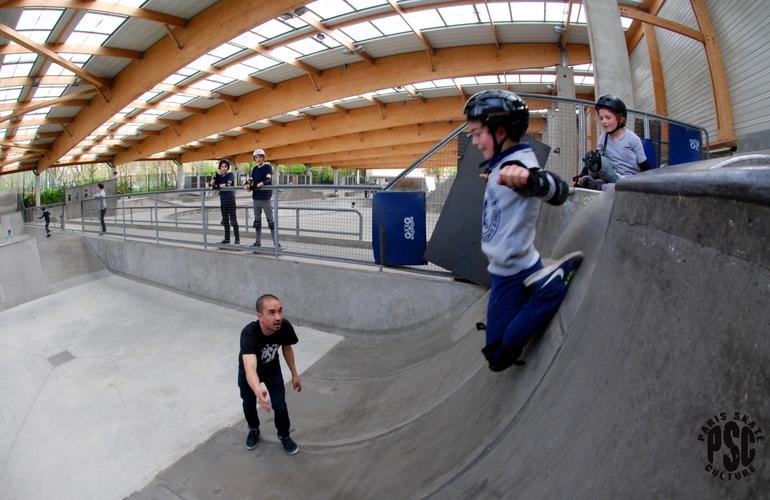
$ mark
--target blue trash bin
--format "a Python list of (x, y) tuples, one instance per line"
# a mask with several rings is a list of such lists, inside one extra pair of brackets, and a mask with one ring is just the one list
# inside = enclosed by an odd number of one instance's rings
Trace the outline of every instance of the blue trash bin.
[(426, 247), (426, 227), (425, 192), (379, 192), (374, 195), (373, 201), (372, 224), (372, 241), (375, 263), (383, 265), (391, 266), (410, 265), (423, 265), (428, 262), (423, 258)]

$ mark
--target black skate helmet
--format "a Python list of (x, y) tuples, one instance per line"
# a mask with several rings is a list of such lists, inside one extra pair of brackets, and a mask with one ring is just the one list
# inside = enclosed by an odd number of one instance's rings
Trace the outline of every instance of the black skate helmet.
[(610, 110), (618, 116), (618, 126), (611, 133), (625, 126), (627, 118), (627, 109), (625, 103), (620, 99), (612, 95), (602, 95), (597, 101), (595, 105), (597, 112), (602, 108), (605, 108)]
[(503, 143), (498, 144), (495, 134), (496, 129), (501, 126), (506, 130), (507, 137), (518, 142), (528, 128), (529, 116), (528, 107), (517, 94), (506, 90), (486, 90), (477, 93), (470, 97), (466, 103), (463, 111), (467, 119), (478, 121), (488, 128), (493, 137), (495, 153), (499, 153)]

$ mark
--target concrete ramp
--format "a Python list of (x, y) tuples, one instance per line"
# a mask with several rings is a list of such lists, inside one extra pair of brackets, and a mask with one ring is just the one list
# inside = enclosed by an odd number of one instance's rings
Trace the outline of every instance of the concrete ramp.
[(586, 498), (764, 498), (770, 490), (770, 455), (763, 434), (770, 426), (770, 214), (765, 186), (770, 186), (770, 168), (735, 166), (718, 171), (691, 167), (644, 174), (618, 184), (617, 189), (587, 202), (557, 238), (546, 240), (556, 256), (581, 248), (587, 257), (566, 300), (547, 332), (527, 347), (527, 366), (496, 374), (488, 372), (479, 352), (484, 340), (473, 325), (485, 315), (486, 296), (424, 326), (386, 334), (350, 335), (303, 375), (305, 390), (288, 396), (294, 437), (303, 450), (295, 457), (286, 456), (276, 441), (271, 420), (263, 421), (262, 441), (255, 452), (244, 450), (245, 424), (222, 430), (129, 498), (137, 499), (250, 498)]

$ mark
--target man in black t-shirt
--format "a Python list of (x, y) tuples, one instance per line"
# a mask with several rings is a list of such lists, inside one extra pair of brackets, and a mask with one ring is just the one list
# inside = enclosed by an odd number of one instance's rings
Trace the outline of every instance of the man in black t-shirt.
[[(280, 367), (278, 350), (282, 350), (287, 365), (292, 375), (292, 385), (297, 392), (301, 392), (302, 384), (296, 368), (294, 353), (292, 346), (299, 341), (291, 324), (283, 318), (282, 303), (274, 295), (266, 294), (259, 297), (256, 303), (256, 312), (257, 320), (246, 325), (241, 333), (240, 342), (238, 383), (245, 417), (249, 426), (249, 431), (246, 442), (246, 449), (255, 449), (259, 436), (259, 420), (257, 412), (257, 403), (266, 411), (275, 410), (275, 424), (280, 442), (289, 455), (295, 455), (299, 450), (299, 446), (290, 438), (290, 420), (286, 403), (284, 383)], [(267, 391), (262, 387), (261, 383), (265, 384)], [(269, 392), (270, 401), (266, 398)]]

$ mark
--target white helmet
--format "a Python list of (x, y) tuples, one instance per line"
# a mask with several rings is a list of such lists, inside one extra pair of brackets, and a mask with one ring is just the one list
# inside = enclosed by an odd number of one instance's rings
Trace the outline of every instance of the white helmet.
[(265, 151), (262, 149), (257, 149), (253, 151), (253, 156), (265, 156)]

